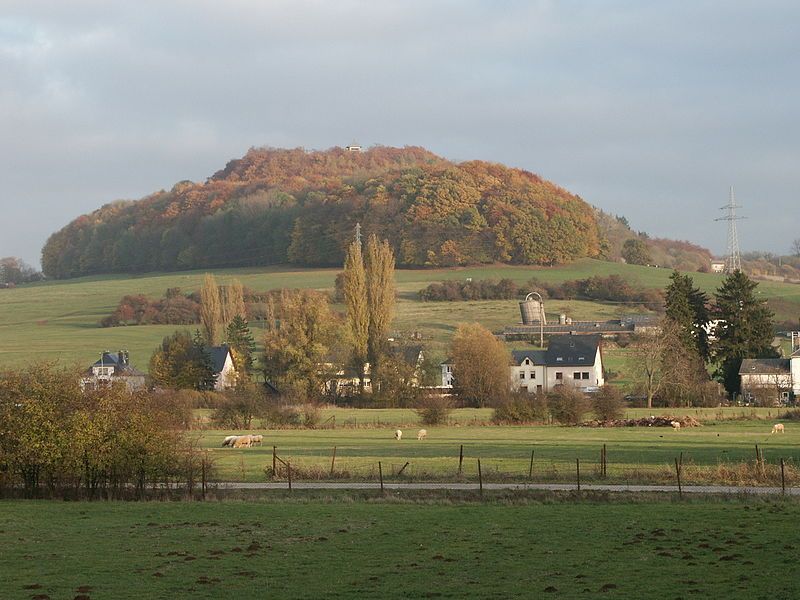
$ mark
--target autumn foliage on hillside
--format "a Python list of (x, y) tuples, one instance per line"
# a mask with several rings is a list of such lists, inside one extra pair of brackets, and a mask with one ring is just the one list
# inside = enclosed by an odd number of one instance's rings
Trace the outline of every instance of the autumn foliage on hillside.
[(114, 202), (79, 218), (51, 236), (42, 252), (43, 271), (50, 277), (65, 278), (90, 274), (291, 263), (310, 266), (341, 265), (346, 246), (352, 239), (356, 222), (361, 222), (362, 232), (390, 240), (399, 266), (447, 266), (498, 262), (552, 265), (600, 253), (600, 241), (594, 211), (583, 200), (529, 172), (480, 161), (452, 163), (418, 147), (395, 148), (377, 147), (359, 153), (337, 148), (324, 151), (253, 149), (202, 183), (184, 182), (135, 202)]

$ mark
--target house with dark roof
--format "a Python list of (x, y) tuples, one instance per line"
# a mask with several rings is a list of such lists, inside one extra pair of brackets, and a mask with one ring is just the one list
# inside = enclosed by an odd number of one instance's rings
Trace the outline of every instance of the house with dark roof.
[(236, 372), (231, 351), (227, 344), (221, 344), (223, 345), (206, 348), (211, 358), (212, 369), (215, 379), (214, 389), (220, 391), (234, 387), (237, 379), (237, 372)]
[(746, 400), (763, 405), (785, 404), (800, 399), (800, 332), (791, 332), (791, 350), (789, 358), (766, 358), (744, 359), (741, 364), (739, 372), (741, 391)]
[[(530, 393), (547, 392), (559, 385), (571, 385), (589, 391), (593, 391), (605, 384), (599, 335), (565, 335), (550, 338), (547, 350), (512, 350), (509, 371), (512, 389)], [(449, 359), (442, 364), (442, 388), (453, 388), (453, 361)]]
[(98, 389), (104, 386), (110, 386), (116, 383), (124, 384), (129, 391), (137, 391), (146, 388), (146, 374), (139, 371), (129, 363), (129, 355), (127, 351), (122, 350), (115, 353), (106, 351), (101, 353), (100, 359), (85, 371), (80, 383), (82, 389)]

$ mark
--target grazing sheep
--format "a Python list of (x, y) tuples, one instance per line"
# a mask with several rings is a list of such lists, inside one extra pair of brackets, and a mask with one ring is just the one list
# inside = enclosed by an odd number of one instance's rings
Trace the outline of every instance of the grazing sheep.
[(401, 440), (402, 436), (402, 431), (398, 429), (395, 432), (394, 436), (397, 441)]
[(681, 423), (678, 421), (671, 421), (671, 425), (674, 430), (679, 430), (681, 427)]
[(255, 445), (257, 442), (259, 446), (263, 444), (263, 435), (258, 434), (260, 435), (255, 435), (251, 436), (251, 445)]
[(785, 433), (785, 429), (784, 424), (780, 423), (773, 425), (772, 431), (771, 432), (772, 434), (779, 433)]
[(233, 435), (224, 438), (222, 445), (224, 447), (228, 446), (232, 446), (234, 442), (239, 436)]
[(417, 439), (419, 440), (423, 440), (426, 438), (427, 434), (427, 430), (425, 429), (420, 429), (418, 433)]
[(247, 448), (251, 447), (252, 443), (252, 437), (254, 436), (248, 435), (244, 435), (242, 436), (238, 436), (236, 440), (233, 441), (233, 448)]

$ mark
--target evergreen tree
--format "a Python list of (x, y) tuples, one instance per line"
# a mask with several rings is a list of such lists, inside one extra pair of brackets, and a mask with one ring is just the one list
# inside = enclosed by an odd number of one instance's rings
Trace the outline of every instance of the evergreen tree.
[(674, 270), (670, 278), (671, 282), (666, 289), (665, 295), (666, 315), (676, 326), (678, 337), (686, 349), (697, 353), (704, 361), (708, 359), (709, 355), (708, 336), (705, 328), (709, 320), (709, 314), (707, 306), (708, 299), (706, 294), (694, 286), (692, 278), (688, 275), (684, 275)]
[(741, 271), (736, 271), (726, 277), (722, 284), (714, 294), (716, 303), (713, 312), (714, 317), (720, 320), (714, 332), (713, 354), (718, 363), (718, 368), (715, 374), (731, 395), (739, 391), (740, 387), (738, 372), (743, 358), (766, 358), (778, 356), (771, 344), (774, 336), (773, 325), (773, 314), (764, 301), (757, 298), (756, 293), (757, 284)]
[(352, 345), (352, 362), (359, 377), (363, 392), (363, 382), (364, 366), (368, 359), (368, 349), (370, 316), (368, 304), (366, 274), (360, 242), (354, 241), (350, 246), (346, 255), (341, 281), (341, 286), (343, 298), (347, 311), (347, 319)]
[(236, 360), (236, 365), (237, 370), (245, 373), (249, 372), (253, 365), (254, 360), (253, 358), (256, 348), (255, 342), (247, 321), (240, 315), (235, 315), (227, 329), (227, 342), (231, 349)]
[(213, 275), (208, 272), (204, 278), (201, 290), (201, 309), (200, 313), (203, 330), (207, 343), (212, 346), (218, 345), (221, 341), (222, 327), (221, 325), (223, 320), (219, 288)]

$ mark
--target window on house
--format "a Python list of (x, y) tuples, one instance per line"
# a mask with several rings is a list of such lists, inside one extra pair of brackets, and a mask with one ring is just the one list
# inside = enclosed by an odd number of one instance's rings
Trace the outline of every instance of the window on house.
[(561, 372), (556, 372), (555, 375), (555, 379), (558, 380), (562, 380), (563, 378), (563, 373)]
[(530, 379), (534, 379), (536, 378), (536, 374), (535, 372), (531, 372), (530, 375)]
[(581, 373), (579, 372), (574, 372), (573, 374), (573, 378), (576, 380), (580, 380), (581, 378)]
[(589, 378), (590, 373), (588, 372), (582, 372), (582, 379), (584, 380), (588, 380)]
[(525, 365), (530, 365), (530, 360), (526, 358), (524, 362)]
[(563, 357), (558, 357), (557, 356), (556, 361), (559, 362), (563, 361)]
[(525, 372), (520, 372), (519, 374), (519, 378), (521, 379), (525, 379)]
[(524, 392), (528, 392), (528, 387), (526, 386), (520, 386), (520, 391)]

